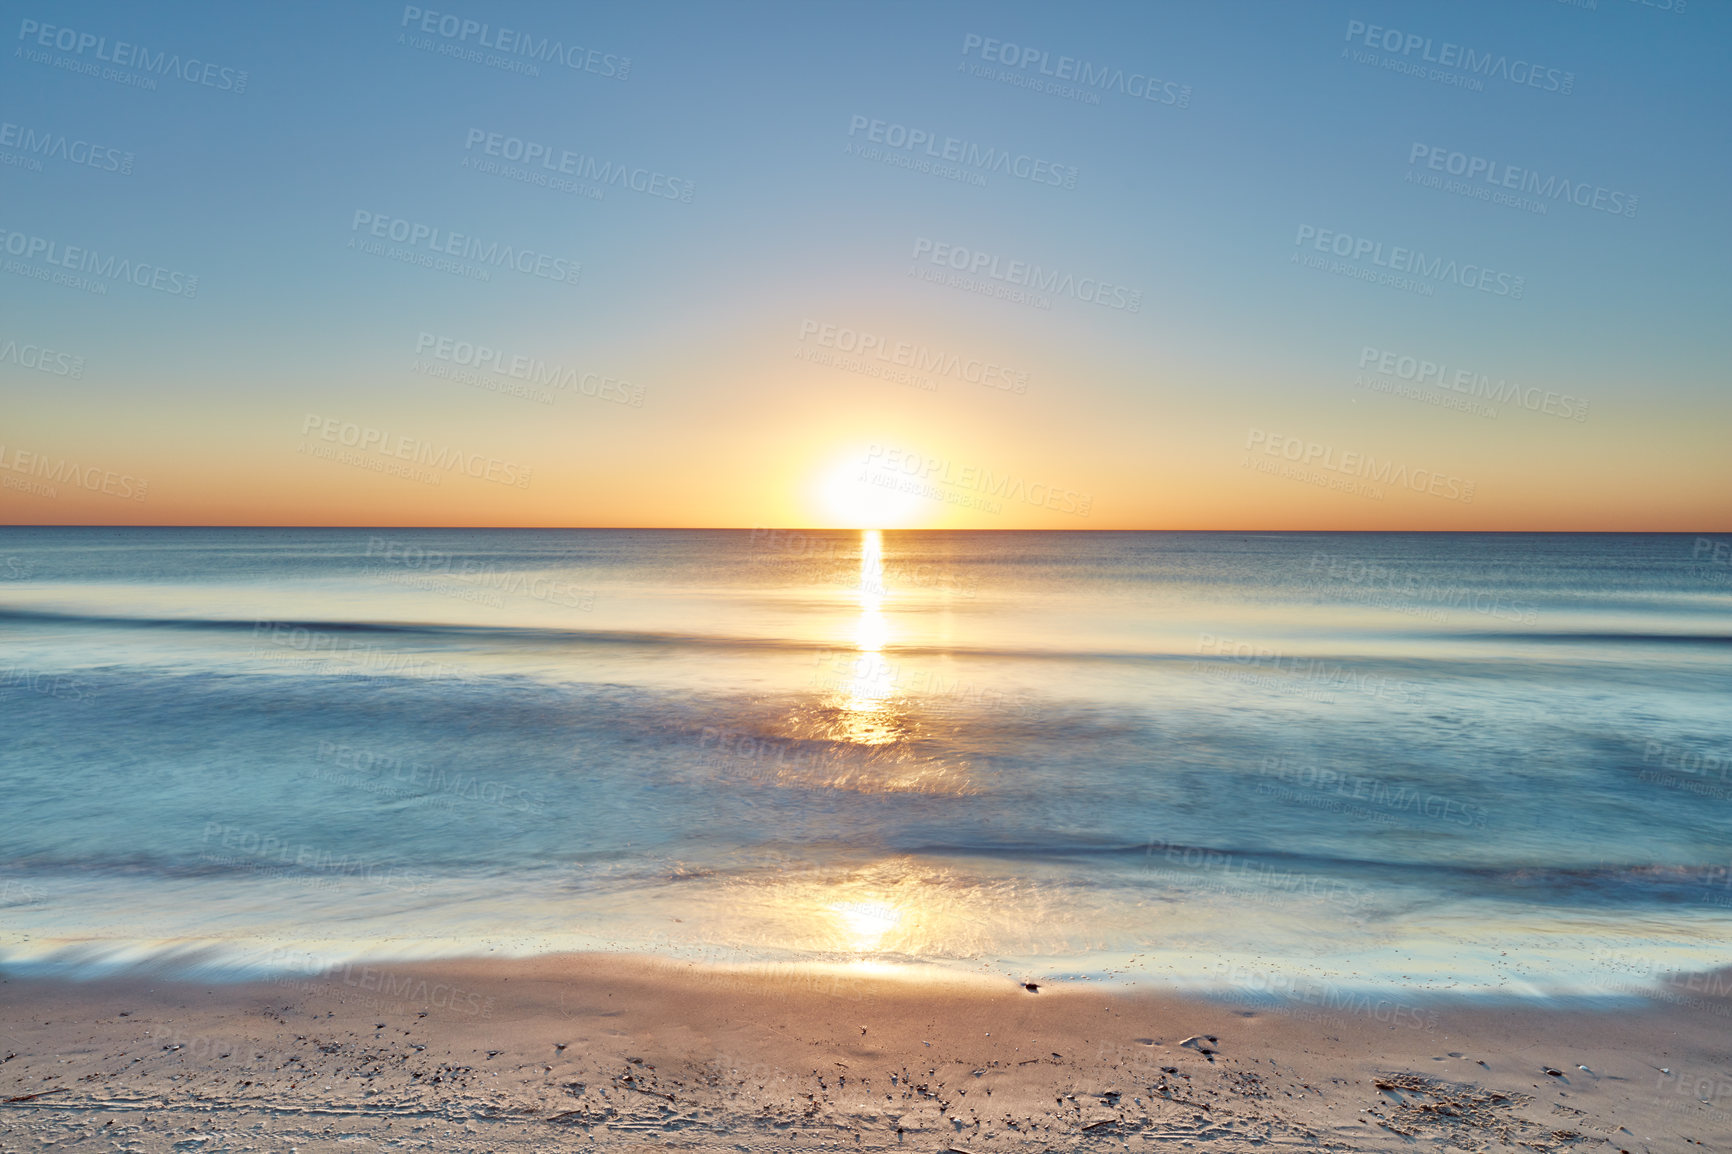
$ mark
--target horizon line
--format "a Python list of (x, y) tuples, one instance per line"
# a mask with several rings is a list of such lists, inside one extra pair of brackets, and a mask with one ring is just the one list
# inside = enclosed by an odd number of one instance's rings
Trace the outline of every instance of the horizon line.
[(314, 523), (273, 524), (185, 523), (85, 523), (0, 523), (0, 529), (185, 529), (411, 531), (595, 531), (636, 532), (643, 531), (753, 533), (776, 532), (824, 533), (855, 533), (873, 531), (884, 533), (1132, 533), (1379, 534), (1402, 533), (1446, 535), (1484, 534), (1627, 535), (1677, 535), (1732, 534), (1732, 529), (1428, 529), (1420, 528), (1360, 529), (1241, 527), (1207, 528), (1098, 528), (1084, 527), (952, 528), (797, 526), (564, 525), (388, 524), (336, 524)]

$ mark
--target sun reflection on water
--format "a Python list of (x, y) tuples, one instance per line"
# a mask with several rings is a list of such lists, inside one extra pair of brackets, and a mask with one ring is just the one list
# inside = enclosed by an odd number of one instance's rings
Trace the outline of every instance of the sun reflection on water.
[[(935, 702), (930, 671), (895, 650), (907, 627), (897, 616), (918, 610), (913, 599), (890, 588), (886, 580), (886, 544), (880, 531), (861, 531), (857, 579), (846, 587), (847, 612), (835, 619), (830, 631), (836, 647), (822, 652), (811, 686), (776, 723), (775, 739), (799, 743), (794, 753), (753, 767), (754, 775), (787, 787), (846, 790), (863, 793), (925, 793), (958, 797), (979, 791), (971, 778), (969, 758), (944, 749), (945, 702)], [(839, 591), (833, 586), (815, 591), (832, 604)]]
[(892, 636), (885, 606), (891, 595), (885, 584), (882, 533), (878, 530), (863, 530), (861, 539), (860, 578), (855, 594), (860, 608), (854, 631), (856, 656), (849, 679), (843, 685), (839, 703), (838, 739), (857, 745), (880, 746), (895, 743), (903, 735), (903, 720), (895, 707), (895, 669), (882, 655)]
[(747, 949), (767, 943), (827, 961), (888, 960), (928, 957), (973, 957), (1005, 940), (1032, 942), (1063, 918), (1059, 909), (1043, 902), (1019, 877), (984, 875), (968, 867), (901, 854), (837, 867), (788, 862), (781, 868), (740, 878), (727, 888), (715, 908), (728, 911), (729, 933)]
[(884, 603), (888, 595), (884, 580), (882, 534), (877, 530), (867, 530), (862, 532), (859, 587), (857, 591), (860, 607), (860, 616), (856, 631), (856, 647), (863, 652), (880, 653), (889, 639), (888, 623), (884, 611)]
[(896, 907), (884, 901), (839, 902), (829, 907), (850, 939), (849, 948), (859, 952), (870, 952), (878, 949), (886, 934), (896, 927), (903, 915)]

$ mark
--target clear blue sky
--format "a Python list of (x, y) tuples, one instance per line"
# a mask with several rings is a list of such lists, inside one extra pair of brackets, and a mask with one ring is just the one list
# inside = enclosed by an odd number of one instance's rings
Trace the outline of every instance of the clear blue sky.
[[(743, 525), (829, 521), (972, 526), (1722, 528), (1729, 522), (1728, 245), (1732, 11), (1700, 0), (1678, 11), (1628, 0), (1354, 3), (481, 5), (7, 3), (0, 159), (6, 273), (0, 275), (0, 479), (5, 521)], [(604, 164), (640, 183), (567, 191), (464, 165), (489, 161), (484, 133), (571, 153), (569, 181)], [(456, 245), (485, 281), (350, 247), (393, 218), (437, 230), (397, 256), (432, 261), (431, 244)], [(973, 287), (1009, 292), (1024, 261), (1057, 275), (1042, 307), (929, 280), (959, 248), (986, 261)], [(949, 140), (957, 171), (934, 173), (884, 163), (906, 129)], [(115, 259), (176, 273), (152, 289), (101, 273)], [(905, 352), (837, 365), (852, 331)], [(465, 383), (458, 341), (503, 350)], [(106, 491), (90, 469), (144, 483), (142, 499)], [(541, 275), (474, 259), (507, 245)], [(1546, 211), (1492, 201), (1491, 174)], [(103, 292), (41, 280), (67, 263)], [(1436, 187), (1473, 157), (1472, 194)], [(869, 472), (927, 486), (891, 497)]]

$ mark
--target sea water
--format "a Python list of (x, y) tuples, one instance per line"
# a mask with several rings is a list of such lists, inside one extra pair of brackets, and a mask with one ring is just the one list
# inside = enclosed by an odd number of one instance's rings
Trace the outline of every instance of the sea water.
[(1029, 977), (1060, 975), (1253, 994), (1294, 990), (1294, 983), (1522, 996), (1626, 993), (1664, 973), (1732, 963), (1732, 573), (1724, 540), (1697, 535), (0, 528), (0, 964), (9, 972), (88, 974), (135, 966), (216, 976), (303, 972), (346, 961), (618, 949), (712, 962), (925, 963)]

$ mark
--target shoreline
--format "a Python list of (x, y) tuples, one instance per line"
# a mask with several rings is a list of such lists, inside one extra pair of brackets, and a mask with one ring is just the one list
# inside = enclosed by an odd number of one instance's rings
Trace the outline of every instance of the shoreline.
[(1695, 1151), (1732, 1148), (1732, 999), (1724, 970), (1680, 1005), (1656, 999), (1619, 1008), (1406, 996), (1415, 1013), (1395, 1020), (1372, 1005), (1255, 1004), (1085, 982), (1044, 984), (1034, 993), (1009, 980), (942, 971), (865, 973), (812, 967), (706, 966), (634, 955), (571, 954), (359, 966), (296, 980), (209, 982), (135, 974), (86, 979), (0, 975), (0, 1132), (6, 1149), (352, 1150), (357, 1139), (394, 1148), (467, 1151), (539, 1148), (741, 1150), (1112, 1150), (1167, 1140), (1218, 1150), (1398, 1150), (1421, 1144), (1480, 1150)]

